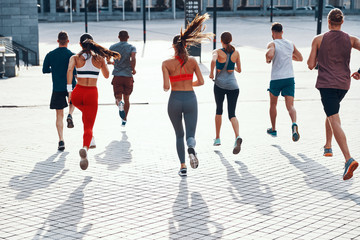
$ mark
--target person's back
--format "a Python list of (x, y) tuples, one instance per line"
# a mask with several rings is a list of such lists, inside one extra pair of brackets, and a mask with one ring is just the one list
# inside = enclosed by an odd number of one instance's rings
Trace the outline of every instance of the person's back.
[(168, 69), (172, 91), (192, 91), (193, 89), (193, 75), (198, 65), (194, 57), (188, 57), (188, 59), (184, 65), (183, 64), (182, 66), (183, 62), (180, 58), (174, 58), (164, 61), (164, 66)]
[[(215, 84), (221, 88), (228, 90), (234, 90), (239, 88), (234, 74), (235, 64), (238, 58), (239, 54), (236, 50), (235, 50), (230, 53), (226, 52), (226, 51), (222, 49), (218, 52), (217, 69), (215, 79)], [(219, 65), (221, 65), (222, 69), (218, 69)]]
[[(59, 47), (48, 53), (45, 58), (43, 64), (42, 73), (51, 73), (52, 77), (52, 94), (50, 102), (50, 109), (56, 109), (56, 127), (58, 132), (59, 138), (58, 150), (62, 151), (65, 149), (65, 145), (63, 135), (63, 117), (64, 113), (63, 109), (68, 106), (66, 99), (68, 97), (67, 88), (67, 69), (69, 62), (69, 60), (74, 53), (73, 53), (67, 48), (69, 41), (67, 33), (62, 30), (58, 35), (58, 39)], [(70, 102), (69, 113), (67, 117), (68, 128), (73, 128), (74, 124), (72, 118), (72, 114), (74, 110), (74, 106)], [(70, 88), (72, 89), (76, 86), (76, 81), (73, 75), (77, 75), (75, 70), (71, 77)]]
[[(53, 91), (57, 92), (66, 91), (66, 77), (69, 60), (72, 55), (75, 55), (68, 48), (64, 47), (58, 47), (52, 51), (47, 54), (45, 59), (44, 62), (43, 69), (43, 73), (52, 73)], [(75, 83), (75, 79), (73, 79), (73, 84)]]
[(334, 136), (342, 152), (345, 159), (345, 169), (343, 175), (343, 180), (347, 180), (353, 177), (353, 172), (358, 168), (358, 162), (352, 158), (348, 147), (346, 137), (341, 125), (339, 111), (341, 102), (350, 88), (350, 79), (351, 79), (349, 66), (351, 49), (354, 48), (360, 51), (360, 43), (359, 39), (341, 31), (342, 24), (344, 23), (344, 17), (343, 12), (339, 9), (335, 8), (329, 12), (327, 19), (328, 23), (329, 32), (316, 36), (313, 40), (310, 54), (307, 63), (310, 70), (314, 69), (318, 64), (318, 76), (316, 84), (316, 88), (319, 90), (324, 111), (327, 117), (325, 121), (326, 142), (324, 146), (324, 152), (323, 156), (329, 157), (333, 157), (332, 146), (332, 140)]
[(114, 67), (114, 69), (112, 73), (114, 76), (121, 76), (132, 77), (131, 55), (133, 52), (137, 52), (134, 46), (125, 41), (120, 41), (110, 47), (110, 50), (118, 52), (121, 56), (121, 60), (115, 60)]
[(351, 44), (350, 37), (347, 33), (340, 31), (331, 30), (323, 35), (323, 36), (318, 53), (318, 76), (316, 86), (316, 88), (330, 88), (348, 90), (350, 87), (350, 69), (349, 67), (351, 50), (352, 48)]
[(293, 43), (288, 40), (281, 38), (283, 39), (274, 39), (273, 44), (274, 42), (275, 48), (275, 54), (272, 63), (271, 80), (275, 80), (289, 78), (295, 77), (294, 76), (292, 61), (292, 58), (294, 50), (294, 46)]

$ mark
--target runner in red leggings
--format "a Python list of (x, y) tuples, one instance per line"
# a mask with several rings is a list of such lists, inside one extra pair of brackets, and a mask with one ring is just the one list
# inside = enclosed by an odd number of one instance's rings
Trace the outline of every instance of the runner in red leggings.
[[(112, 57), (116, 59), (120, 59), (120, 54), (106, 49), (94, 42), (92, 36), (89, 34), (83, 34), (80, 39), (80, 44), (83, 49), (80, 53), (71, 57), (68, 68), (67, 75), (69, 98), (72, 102), (82, 113), (82, 119), (84, 127), (83, 144), (83, 148), (80, 149), (79, 153), (81, 158), (80, 167), (84, 170), (86, 170), (88, 166), (87, 152), (93, 137), (93, 131), (92, 131), (96, 117), (98, 106), (98, 93), (96, 85), (99, 72), (101, 71), (105, 78), (109, 78), (109, 71), (104, 58), (108, 60)], [(71, 82), (73, 71), (76, 66), (77, 72), (77, 77), (78, 83), (71, 94)]]

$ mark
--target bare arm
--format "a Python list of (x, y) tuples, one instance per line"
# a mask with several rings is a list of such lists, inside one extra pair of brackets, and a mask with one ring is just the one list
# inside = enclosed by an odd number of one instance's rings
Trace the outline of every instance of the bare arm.
[[(352, 36), (350, 36), (351, 41), (352, 45), (352, 47), (360, 51), (360, 42), (359, 38)], [(360, 67), (358, 71), (353, 73), (351, 76), (352, 77), (357, 80), (360, 80)]]
[(236, 64), (235, 71), (238, 71), (236, 72), (241, 73), (241, 65), (240, 58), (240, 54), (237, 50), (236, 52), (238, 53), (238, 56), (236, 60)]
[(212, 59), (210, 67), (210, 71), (209, 78), (214, 79), (214, 75), (213, 73), (216, 65), (216, 61), (218, 57), (218, 55), (217, 50), (214, 50), (212, 55)]
[(67, 73), (67, 84), (72, 84), (73, 76), (74, 76), (73, 73), (75, 66), (75, 62), (76, 64), (75, 57), (77, 56), (72, 56), (69, 61)]
[(194, 58), (194, 60), (196, 65), (195, 66), (195, 73), (197, 77), (197, 81), (193, 82), (193, 84), (191, 85), (196, 86), (200, 86), (204, 84), (204, 80), (198, 64)]
[(301, 61), (299, 62), (303, 61), (303, 59), (302, 55), (295, 46), (294, 44), (294, 49), (292, 59), (295, 61)]
[(314, 69), (317, 64), (317, 60), (318, 44), (319, 38), (318, 36), (314, 38), (312, 42), (311, 51), (309, 57), (307, 61), (308, 68), (311, 70)]
[(358, 71), (353, 73), (351, 76), (352, 77), (357, 80), (359, 80), (360, 78), (360, 68)]
[(170, 88), (170, 83), (169, 72), (167, 68), (166, 69), (166, 65), (164, 61), (162, 64), (163, 80), (163, 87), (164, 91), (168, 91)]
[(268, 49), (266, 53), (266, 61), (267, 63), (271, 63), (272, 59), (273, 60), (275, 53), (275, 44), (272, 42), (268, 44), (267, 49)]
[(136, 74), (135, 65), (136, 67), (136, 52), (132, 52), (131, 54), (131, 58), (130, 61), (132, 69), (132, 73), (133, 75)]
[[(73, 73), (75, 66), (75, 62), (76, 64), (75, 58), (76, 56), (75, 55), (71, 57), (69, 61), (67, 73), (67, 85), (68, 85), (72, 84), (73, 76), (74, 76)], [(68, 101), (70, 104), (71, 100), (71, 92), (68, 92)]]
[(101, 58), (101, 71), (105, 78), (107, 79), (109, 76), (109, 70), (107, 64), (105, 63), (105, 59), (103, 58)]

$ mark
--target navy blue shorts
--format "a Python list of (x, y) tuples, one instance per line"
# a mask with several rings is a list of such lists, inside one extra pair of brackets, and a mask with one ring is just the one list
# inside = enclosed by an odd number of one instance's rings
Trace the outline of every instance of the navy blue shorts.
[(269, 89), (266, 90), (270, 91), (276, 97), (280, 95), (280, 91), (282, 96), (290, 96), (294, 97), (295, 87), (295, 83), (294, 78), (287, 78), (285, 79), (275, 80), (271, 80)]
[(68, 92), (66, 91), (62, 91), (64, 92), (52, 92), (52, 94), (50, 104), (50, 109), (63, 109), (67, 107), (68, 105), (67, 100)]
[(320, 91), (321, 99), (324, 108), (325, 114), (326, 112), (327, 117), (329, 117), (338, 113), (340, 108), (340, 103), (346, 94), (348, 90), (337, 89), (327, 88), (319, 88), (318, 90)]

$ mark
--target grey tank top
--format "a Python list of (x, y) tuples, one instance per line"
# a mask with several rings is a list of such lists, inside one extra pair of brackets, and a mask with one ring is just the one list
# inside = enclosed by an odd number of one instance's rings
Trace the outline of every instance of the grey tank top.
[(227, 90), (234, 90), (239, 89), (237, 81), (235, 77), (234, 71), (230, 72), (227, 71), (227, 66), (229, 62), (231, 56), (228, 52), (227, 54), (226, 52), (227, 56), (226, 62), (224, 67), (220, 72), (216, 71), (215, 82), (216, 85), (221, 88)]

